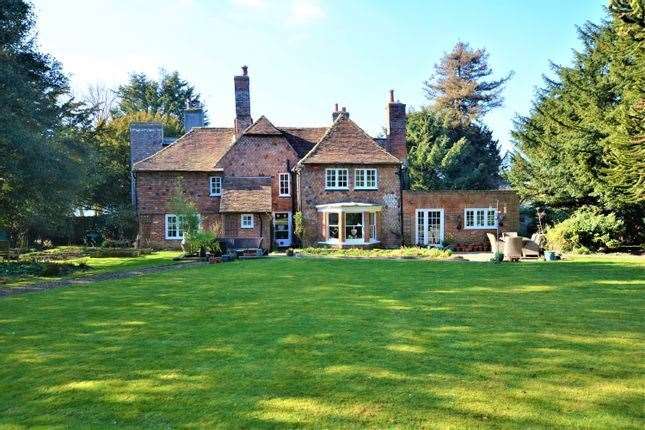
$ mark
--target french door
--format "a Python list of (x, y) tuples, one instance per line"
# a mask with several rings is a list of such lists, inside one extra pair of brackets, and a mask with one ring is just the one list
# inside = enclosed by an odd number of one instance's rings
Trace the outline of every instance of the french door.
[(440, 245), (444, 239), (444, 209), (417, 209), (415, 218), (416, 222), (416, 244), (421, 245), (429, 245), (433, 246)]
[(273, 221), (274, 227), (274, 241), (277, 247), (286, 247), (291, 246), (292, 242), (292, 235), (291, 237), (292, 225), (291, 212), (275, 212)]

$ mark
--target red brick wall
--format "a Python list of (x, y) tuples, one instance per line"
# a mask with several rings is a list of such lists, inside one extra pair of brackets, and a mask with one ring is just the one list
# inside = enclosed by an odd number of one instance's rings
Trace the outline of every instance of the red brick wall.
[(451, 238), (455, 241), (467, 244), (489, 244), (485, 233), (495, 233), (497, 229), (464, 229), (464, 208), (495, 208), (498, 201), (500, 212), (507, 211), (500, 231), (518, 231), (519, 225), (519, 198), (513, 191), (499, 190), (490, 191), (453, 191), (419, 192), (404, 191), (403, 196), (404, 211), (403, 224), (404, 239), (406, 245), (414, 244), (416, 227), (416, 209), (444, 209), (444, 238)]
[[(299, 193), (300, 205), (306, 224), (306, 231), (304, 240), (306, 246), (315, 246), (318, 241), (324, 240), (323, 233), (322, 218), (316, 209), (316, 205), (332, 203), (351, 202), (379, 204), (383, 207), (378, 223), (380, 243), (386, 247), (396, 247), (400, 245), (400, 183), (398, 174), (399, 170), (399, 165), (360, 165), (306, 165), (301, 167), (299, 174)], [(378, 190), (354, 190), (354, 171), (356, 167), (378, 168)], [(332, 167), (348, 168), (349, 178), (348, 177), (349, 190), (325, 190), (325, 169)]]
[[(224, 169), (225, 176), (237, 176), (244, 177), (263, 176), (272, 178), (272, 207), (274, 212), (283, 212), (292, 211), (292, 197), (279, 197), (279, 173), (286, 173), (295, 166), (298, 161), (297, 155), (285, 138), (278, 136), (248, 136), (244, 135), (227, 153), (217, 165)], [(294, 191), (292, 186), (292, 196)]]

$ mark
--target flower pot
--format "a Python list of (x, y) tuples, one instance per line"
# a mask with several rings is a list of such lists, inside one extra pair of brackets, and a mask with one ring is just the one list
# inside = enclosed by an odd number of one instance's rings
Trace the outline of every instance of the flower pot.
[(559, 258), (557, 258), (557, 253), (554, 251), (544, 251), (544, 257), (546, 261), (555, 261)]

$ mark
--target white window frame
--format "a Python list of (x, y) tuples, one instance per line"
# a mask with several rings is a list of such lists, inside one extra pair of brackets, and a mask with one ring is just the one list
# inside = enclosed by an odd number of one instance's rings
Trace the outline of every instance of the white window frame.
[[(497, 210), (494, 208), (488, 207), (490, 208), (464, 208), (464, 229), (496, 229), (498, 224), (497, 219)], [(469, 212), (472, 213), (473, 224), (469, 226), (467, 221)], [(494, 224), (489, 224), (489, 215), (492, 211)], [(479, 221), (478, 216), (481, 212), (483, 214), (483, 218), (481, 224)]]
[[(241, 214), (240, 219), (240, 228), (243, 229), (253, 229), (254, 227), (254, 215), (252, 214)], [(246, 222), (245, 219), (249, 219), (246, 217), (250, 217), (250, 222)]]
[[(354, 170), (354, 189), (359, 190), (378, 190), (378, 169), (374, 168), (358, 168)], [(367, 179), (368, 172), (373, 172), (374, 176), (374, 185), (368, 185), (368, 177)], [(359, 176), (362, 183), (363, 184), (359, 184)]]
[[(165, 214), (164, 232), (164, 236), (166, 240), (181, 240), (184, 239), (183, 230), (180, 226), (182, 221), (181, 221), (183, 217), (181, 215), (171, 214)], [(176, 225), (177, 234), (174, 236), (168, 236), (169, 218), (171, 217), (176, 217), (177, 221), (177, 227)], [(198, 214), (197, 216), (199, 224), (199, 228), (201, 229), (202, 223), (201, 215)]]
[[(361, 244), (365, 243), (365, 225), (364, 212), (343, 212), (342, 215), (344, 217), (343, 222), (343, 229), (346, 230), (342, 232), (346, 244)], [(350, 226), (361, 226), (361, 238), (349, 239), (346, 231)], [(354, 215), (358, 213), (361, 217), (359, 224), (348, 224), (347, 219), (347, 215)]]
[[(326, 168), (325, 171), (325, 190), (349, 190), (349, 169), (345, 168)], [(344, 172), (345, 178), (345, 185), (340, 187), (339, 175), (340, 172)], [(332, 172), (333, 172), (333, 181), (330, 183), (329, 179)]]
[[(328, 243), (339, 243), (341, 235), (340, 226), (340, 221), (343, 214), (339, 212), (329, 212), (324, 215), (327, 217), (326, 238), (325, 238)], [(338, 237), (332, 238), (330, 234), (331, 227), (336, 227), (338, 233)], [(337, 216), (337, 220), (336, 224), (331, 224), (330, 217), (333, 214)]]
[[(209, 177), (209, 195), (212, 196), (221, 196), (222, 194), (222, 177), (220, 176), (213, 176)], [(219, 192), (214, 192), (214, 185), (213, 187), (214, 182), (218, 183)]]
[[(291, 195), (291, 178), (290, 173), (280, 173), (278, 177), (279, 198), (280, 197), (290, 197)], [(286, 188), (286, 193), (283, 192), (283, 180), (285, 180)]]
[[(444, 208), (420, 208), (415, 210), (415, 216), (414, 220), (415, 226), (415, 244), (426, 246), (426, 245), (435, 246), (440, 245), (445, 239), (445, 225)], [(438, 243), (430, 243), (428, 235), (428, 226), (430, 219), (430, 212), (439, 212), (439, 221), (440, 225), (439, 234), (439, 239)], [(422, 219), (422, 232), (419, 228), (419, 220)]]

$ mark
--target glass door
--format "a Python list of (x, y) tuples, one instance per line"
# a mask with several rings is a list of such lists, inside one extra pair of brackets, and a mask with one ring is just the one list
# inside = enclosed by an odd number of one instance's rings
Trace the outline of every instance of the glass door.
[(291, 231), (291, 212), (275, 212), (274, 215), (274, 241), (277, 247), (286, 247), (291, 246), (292, 242)]
[(434, 246), (441, 245), (444, 239), (444, 216), (443, 209), (417, 209), (416, 214), (416, 243), (419, 245), (427, 245)]

